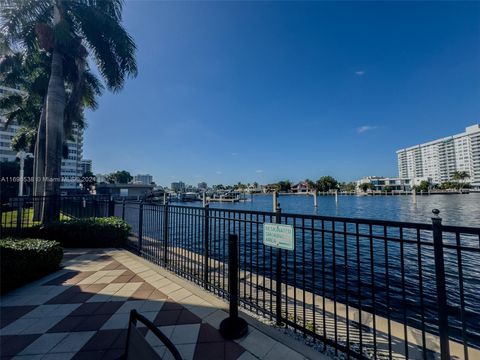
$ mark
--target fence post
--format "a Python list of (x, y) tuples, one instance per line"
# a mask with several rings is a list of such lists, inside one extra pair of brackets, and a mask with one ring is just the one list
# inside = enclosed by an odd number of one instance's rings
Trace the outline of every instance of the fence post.
[(125, 199), (123, 199), (122, 204), (122, 219), (124, 222), (125, 218)]
[(169, 207), (168, 202), (164, 204), (163, 225), (163, 229), (164, 249), (164, 264), (166, 265), (168, 262), (168, 233), (169, 228), (168, 224), (169, 220), (168, 211), (169, 211)]
[(93, 218), (96, 218), (97, 212), (97, 202), (95, 197), (92, 197), (93, 214)]
[(143, 201), (140, 201), (139, 206), (139, 220), (138, 224), (139, 228), (138, 233), (138, 250), (141, 255), (142, 248), (143, 234)]
[(112, 196), (109, 201), (108, 206), (108, 217), (111, 217), (115, 215), (115, 201)]
[(209, 280), (209, 205), (205, 203), (204, 210), (204, 288), (208, 290)]
[(433, 237), (434, 253), (435, 271), (437, 295), (438, 318), (440, 342), (440, 355), (442, 360), (450, 359), (449, 344), (448, 316), (447, 307), (447, 299), (445, 275), (442, 230), (442, 220), (439, 216), (440, 211), (437, 208), (431, 211), (435, 215), (432, 218), (432, 227)]
[(17, 203), (17, 211), (16, 228), (17, 230), (21, 230), (22, 226), (23, 214), (23, 198), (21, 197), (19, 197), (16, 199)]
[(229, 234), (228, 241), (228, 273), (229, 279), (228, 283), (229, 293), (229, 317), (225, 319), (221, 322), (219, 331), (222, 336), (227, 339), (237, 339), (242, 337), (248, 332), (248, 323), (243, 319), (238, 317), (238, 249), (237, 251), (238, 237), (236, 234)]
[[(281, 261), (282, 249), (278, 248), (276, 250), (276, 310), (276, 324), (281, 326), (282, 320), (282, 285), (281, 287), (282, 281), (282, 263)], [(281, 210), (280, 205), (277, 201), (275, 212), (275, 223), (281, 223)]]

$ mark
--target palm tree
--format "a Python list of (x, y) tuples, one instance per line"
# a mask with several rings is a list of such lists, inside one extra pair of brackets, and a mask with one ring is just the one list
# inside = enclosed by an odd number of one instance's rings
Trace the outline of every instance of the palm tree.
[(465, 180), (471, 177), (470, 176), (467, 171), (455, 171), (452, 176), (452, 179), (458, 182), (458, 189), (461, 191), (465, 185)]
[[(135, 59), (135, 44), (122, 25), (123, 0), (98, 1), (92, 0), (3, 0), (1, 15), (4, 24), (2, 30), (8, 35), (10, 42), (28, 49), (39, 47), (50, 55), (50, 76), (43, 109), (45, 114), (45, 151), (46, 155), (45, 176), (53, 181), (48, 181), (45, 185), (44, 196), (59, 195), (64, 121), (66, 111), (74, 116), (80, 113), (82, 105), (80, 100), (85, 72), (88, 68), (87, 57), (91, 55), (110, 90), (117, 91), (122, 88), (126, 77), (137, 74), (137, 67)], [(72, 101), (68, 106), (65, 85), (65, 63), (76, 65), (76, 80), (70, 94)], [(45, 207), (43, 221), (58, 220), (59, 210), (56, 201), (49, 201)], [(38, 128), (42, 128), (42, 120)]]
[[(0, 110), (7, 120), (5, 126), (9, 125), (14, 122), (21, 126), (12, 140), (12, 148), (17, 151), (23, 150), (34, 153), (34, 179), (43, 178), (45, 174), (45, 118), (44, 99), (47, 92), (49, 75), (49, 58), (47, 54), (34, 49), (23, 53), (9, 53), (0, 60), (0, 79), (4, 85), (23, 90), (21, 95), (13, 92), (0, 99)], [(76, 79), (74, 66), (66, 63), (65, 70), (65, 82), (68, 98), (63, 124), (64, 138), (72, 140), (72, 127), (84, 128), (83, 111), (74, 108), (71, 104), (78, 100), (72, 96), (73, 83)], [(101, 95), (103, 87), (98, 79), (86, 69), (81, 88), (81, 102), (84, 106), (94, 110), (97, 106), (96, 97)], [(35, 181), (33, 191), (34, 196), (40, 196), (44, 194), (44, 181)], [(41, 212), (40, 203), (36, 202), (33, 220), (37, 221), (41, 219)], [(68, 146), (64, 142), (63, 147), (64, 158)]]

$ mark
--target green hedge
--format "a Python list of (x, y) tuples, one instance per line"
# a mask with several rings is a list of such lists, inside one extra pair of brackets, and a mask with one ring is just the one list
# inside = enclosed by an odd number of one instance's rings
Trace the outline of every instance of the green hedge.
[(71, 219), (54, 222), (44, 225), (38, 225), (28, 228), (22, 229), (20, 233), (21, 237), (32, 237), (59, 241), (63, 247), (101, 248), (104, 247), (120, 247), (124, 246), (130, 232), (131, 228), (125, 221), (115, 217), (107, 218), (93, 218)]
[(23, 239), (7, 238), (5, 239), (0, 239), (0, 261), (1, 281), (0, 292), (4, 293), (41, 277), (58, 269), (63, 256), (63, 251), (59, 242), (39, 239)]

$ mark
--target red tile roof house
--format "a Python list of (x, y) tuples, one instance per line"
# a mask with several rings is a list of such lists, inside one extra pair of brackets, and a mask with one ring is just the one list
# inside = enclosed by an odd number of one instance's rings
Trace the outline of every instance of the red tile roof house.
[(303, 181), (291, 186), (291, 191), (294, 193), (306, 193), (310, 191), (311, 191), (306, 181)]

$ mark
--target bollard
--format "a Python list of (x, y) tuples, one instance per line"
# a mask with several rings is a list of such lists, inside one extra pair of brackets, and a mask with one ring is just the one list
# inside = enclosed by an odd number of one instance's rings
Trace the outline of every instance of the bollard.
[(163, 255), (164, 259), (164, 264), (167, 265), (168, 261), (168, 247), (169, 227), (169, 216), (168, 211), (169, 213), (169, 207), (168, 203), (165, 203), (163, 209), (163, 231), (164, 249), (164, 253)]
[(228, 240), (229, 252), (228, 266), (229, 278), (229, 317), (225, 319), (221, 322), (219, 331), (224, 338), (232, 340), (241, 338), (248, 332), (248, 323), (243, 319), (238, 317), (238, 253), (237, 248), (238, 236), (235, 234), (229, 234)]
[(143, 201), (140, 201), (139, 207), (139, 211), (138, 232), (138, 249), (140, 255), (142, 252), (143, 232), (143, 208), (144, 206)]
[(437, 208), (431, 211), (435, 215), (432, 218), (432, 227), (433, 237), (434, 253), (435, 273), (437, 293), (438, 322), (440, 341), (440, 359), (445, 360), (450, 359), (449, 342), (448, 308), (447, 301), (447, 295), (445, 273), (442, 231), (442, 220), (439, 216), (440, 211)]
[(204, 262), (204, 287), (207, 291), (209, 288), (209, 205), (205, 203), (204, 208)]

